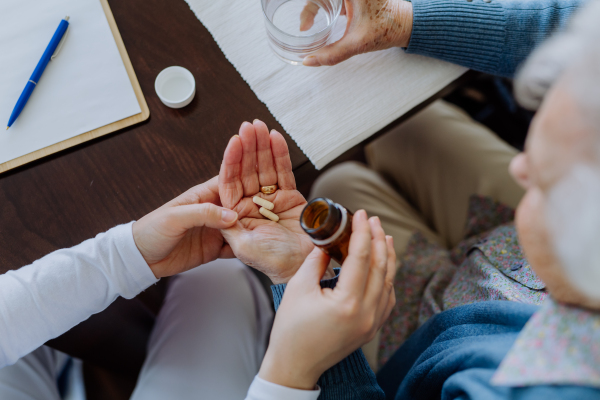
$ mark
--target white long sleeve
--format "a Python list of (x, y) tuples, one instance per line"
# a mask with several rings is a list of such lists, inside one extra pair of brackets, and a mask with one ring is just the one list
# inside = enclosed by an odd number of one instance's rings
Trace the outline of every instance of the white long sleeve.
[(91, 316), (107, 308), (117, 297), (132, 298), (157, 281), (135, 244), (132, 232), (132, 222), (125, 225), (121, 225), (69, 249), (58, 250), (16, 271), (10, 271), (0, 277), (0, 368), (12, 364), (47, 341), (60, 335)]
[(275, 384), (264, 380), (257, 376), (256, 375), (249, 389), (245, 400), (279, 400), (283, 399), (290, 400), (317, 400), (321, 392), (320, 388), (311, 391), (295, 389)]

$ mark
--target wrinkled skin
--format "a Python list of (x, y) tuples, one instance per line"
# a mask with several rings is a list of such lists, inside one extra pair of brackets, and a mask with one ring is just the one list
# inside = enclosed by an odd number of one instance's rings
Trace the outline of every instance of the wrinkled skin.
[[(407, 47), (409, 42), (412, 29), (412, 4), (406, 1), (398, 0), (345, 0), (342, 12), (346, 14), (348, 20), (344, 36), (338, 41), (325, 47), (305, 58), (303, 65), (310, 66), (334, 65), (346, 60), (355, 55), (396, 47)], [(313, 2), (309, 1), (301, 14), (300, 29), (304, 31), (309, 29), (313, 24), (315, 16), (319, 9)]]
[[(301, 193), (297, 190), (288, 148), (283, 136), (275, 131), (269, 132), (267, 126), (261, 121), (255, 120), (253, 124), (246, 122), (240, 128), (239, 136), (232, 137), (225, 151), (219, 177), (219, 194), (222, 205), (237, 212), (240, 218), (233, 227), (221, 230), (223, 236), (232, 248), (233, 252), (242, 262), (263, 272), (275, 283), (285, 283), (292, 277), (314, 247), (309, 237), (302, 229), (299, 222), (300, 215), (307, 202)], [(256, 194), (274, 204), (273, 212), (281, 219), (276, 223), (259, 214), (259, 207), (251, 200)], [(260, 187), (278, 183), (279, 188), (274, 194), (266, 195), (260, 193)]]
[(600, 304), (586, 297), (573, 287), (553, 248), (546, 220), (546, 213), (549, 191), (569, 170), (575, 163), (582, 162), (598, 163), (591, 150), (594, 146), (593, 130), (585, 122), (584, 116), (578, 111), (576, 102), (566, 88), (569, 82), (569, 76), (562, 78), (548, 94), (532, 124), (528, 135), (525, 151), (514, 158), (510, 166), (511, 173), (526, 192), (518, 207), (515, 220), (521, 245), (531, 266), (546, 285), (548, 290), (555, 299), (561, 302), (581, 306), (592, 309), (600, 309)]

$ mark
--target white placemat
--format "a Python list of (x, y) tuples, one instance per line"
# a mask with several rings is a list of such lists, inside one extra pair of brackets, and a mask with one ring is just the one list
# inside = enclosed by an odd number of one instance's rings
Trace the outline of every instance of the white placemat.
[[(196, 15), (211, 33), (229, 61), (233, 64), (246, 82), (318, 169), (323, 167), (342, 153), (375, 133), (437, 92), (465, 72), (465, 68), (424, 57), (405, 54), (401, 49), (393, 49), (357, 56), (336, 66), (312, 68), (288, 65), (277, 58), (272, 52), (267, 41), (260, 0), (186, 0)], [(338, 22), (337, 29), (343, 31), (345, 24), (345, 18)]]

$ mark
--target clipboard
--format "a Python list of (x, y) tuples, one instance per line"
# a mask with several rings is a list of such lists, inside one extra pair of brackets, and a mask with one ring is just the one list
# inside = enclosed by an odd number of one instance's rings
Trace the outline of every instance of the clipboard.
[(147, 120), (150, 116), (150, 112), (131, 62), (107, 0), (99, 0), (104, 11), (116, 44), (134, 91), (142, 113), (140, 113), (129, 117), (81, 134), (30, 153), (0, 164), (0, 174), (7, 171), (44, 157), (61, 151), (80, 144)]

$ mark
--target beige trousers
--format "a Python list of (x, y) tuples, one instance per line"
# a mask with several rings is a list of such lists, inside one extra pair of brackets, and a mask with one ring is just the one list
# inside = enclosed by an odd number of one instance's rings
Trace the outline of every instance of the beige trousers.
[[(419, 231), (429, 239), (449, 249), (455, 246), (463, 239), (470, 196), (475, 194), (489, 197), (515, 209), (524, 192), (508, 174), (508, 166), (517, 151), (500, 139), (486, 127), (474, 121), (463, 110), (439, 100), (394, 130), (367, 147), (367, 156), (369, 167), (353, 162), (341, 164), (328, 171), (319, 178), (312, 189), (311, 198), (325, 196), (352, 210), (365, 209), (370, 216), (379, 216), (386, 233), (393, 236), (396, 253), (402, 256), (414, 231)], [(363, 347), (367, 360), (376, 371), (379, 340), (378, 334), (373, 341)]]

